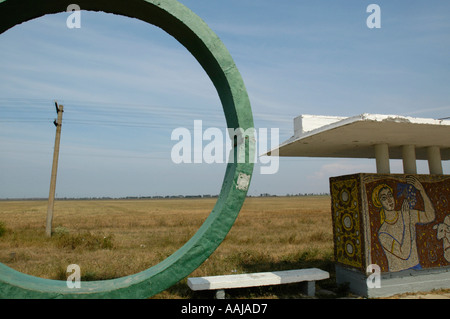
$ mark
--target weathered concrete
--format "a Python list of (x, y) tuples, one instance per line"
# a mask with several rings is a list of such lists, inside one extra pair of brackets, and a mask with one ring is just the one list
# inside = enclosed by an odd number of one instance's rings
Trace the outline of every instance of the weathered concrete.
[(303, 115), (294, 119), (294, 136), (284, 142), (277, 148), (281, 157), (319, 157), (342, 158), (375, 158), (375, 145), (382, 144), (387, 144), (389, 148), (389, 159), (403, 159), (403, 145), (414, 145), (416, 158), (420, 160), (429, 160), (428, 147), (434, 146), (440, 150), (440, 160), (450, 160), (450, 121), (420, 118), (405, 117), (394, 115), (364, 114), (356, 116), (345, 118), (340, 117)]
[(412, 270), (395, 273), (387, 273), (381, 274), (380, 283), (380, 287), (369, 287), (367, 284), (368, 275), (354, 269), (349, 268), (336, 264), (336, 278), (337, 284), (349, 284), (350, 291), (355, 294), (371, 298), (388, 297), (400, 294), (406, 293), (429, 292), (438, 289), (450, 289), (450, 268), (446, 268), (429, 270)]
[(315, 281), (327, 279), (330, 277), (329, 273), (320, 269), (314, 268), (310, 268), (308, 269), (304, 269), (281, 271), (244, 274), (202, 277), (189, 278), (187, 283), (190, 288), (195, 291), (204, 290), (220, 290), (236, 288), (241, 288), (254, 287), (285, 284), (302, 282), (306, 282), (305, 291), (308, 296), (315, 296)]

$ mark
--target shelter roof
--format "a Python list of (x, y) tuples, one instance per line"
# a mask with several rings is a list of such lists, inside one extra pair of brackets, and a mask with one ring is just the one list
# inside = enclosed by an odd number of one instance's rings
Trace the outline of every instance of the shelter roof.
[(441, 150), (441, 160), (450, 160), (450, 121), (421, 118), (405, 117), (396, 115), (362, 114), (354, 117), (343, 117), (308, 115), (302, 115), (294, 119), (294, 135), (266, 155), (275, 155), (274, 151), (279, 150), (278, 156), (289, 157), (322, 157), (345, 158), (375, 158), (375, 151), (374, 146), (378, 144), (389, 144), (389, 158), (394, 159), (402, 159), (402, 145), (416, 145), (416, 159), (427, 160), (427, 148), (431, 146), (438, 146)]

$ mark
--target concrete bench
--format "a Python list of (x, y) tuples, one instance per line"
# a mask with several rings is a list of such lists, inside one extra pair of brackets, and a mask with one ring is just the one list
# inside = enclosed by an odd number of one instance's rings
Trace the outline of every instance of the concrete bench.
[(309, 296), (315, 296), (315, 281), (327, 279), (330, 277), (328, 272), (315, 268), (308, 268), (310, 269), (305, 269), (281, 271), (231, 275), (200, 277), (196, 277), (188, 278), (187, 284), (193, 291), (208, 290), (216, 290), (216, 299), (225, 299), (225, 289), (238, 288), (243, 288), (263, 286), (285, 284), (303, 282), (303, 293)]

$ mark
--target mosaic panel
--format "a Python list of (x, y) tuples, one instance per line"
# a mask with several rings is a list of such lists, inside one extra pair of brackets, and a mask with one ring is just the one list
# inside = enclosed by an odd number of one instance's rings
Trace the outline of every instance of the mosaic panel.
[(389, 175), (373, 174), (358, 174), (345, 176), (330, 178), (330, 187), (331, 191), (335, 257), (336, 262), (363, 271), (371, 264), (375, 264), (379, 266), (382, 272), (396, 272), (411, 269), (425, 269), (445, 267), (450, 267), (450, 177), (434, 175), (413, 175), (393, 174)]
[(423, 175), (402, 175), (394, 177), (378, 178), (374, 176), (365, 178), (364, 188), (367, 200), (364, 209), (368, 213), (370, 224), (368, 229), (370, 241), (370, 263), (379, 265), (383, 272), (393, 272), (410, 269), (423, 269), (450, 266), (450, 209), (449, 205), (450, 193), (450, 178)]
[(332, 180), (330, 185), (332, 198), (333, 228), (335, 247), (334, 246), (335, 259), (338, 263), (357, 268), (363, 268), (364, 248), (362, 234), (360, 206), (360, 201), (359, 182), (357, 176), (349, 179), (341, 179), (337, 178)]

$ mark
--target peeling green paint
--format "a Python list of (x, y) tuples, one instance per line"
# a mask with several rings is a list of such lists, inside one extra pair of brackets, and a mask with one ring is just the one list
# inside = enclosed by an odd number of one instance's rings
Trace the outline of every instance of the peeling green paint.
[[(228, 163), (219, 197), (210, 215), (194, 236), (181, 248), (162, 262), (142, 272), (129, 276), (111, 280), (88, 282), (82, 282), (81, 288), (69, 289), (65, 281), (44, 279), (21, 273), (0, 263), (0, 298), (147, 298), (163, 291), (187, 276), (204, 262), (222, 242), (234, 223), (247, 195), (248, 185), (239, 186), (238, 181), (239, 176), (252, 176), (254, 163)], [(241, 76), (229, 52), (214, 32), (193, 12), (177, 1), (173, 0), (77, 0), (81, 10), (100, 11), (135, 18), (157, 26), (170, 34), (186, 47), (202, 66), (214, 84), (221, 100), (228, 128), (241, 128), (245, 130), (254, 126), (250, 102)], [(74, 0), (0, 0), (0, 33), (29, 20), (48, 14), (64, 12)], [(247, 152), (254, 150), (254, 141), (249, 141)]]

